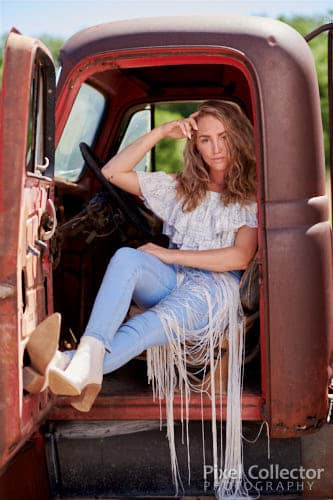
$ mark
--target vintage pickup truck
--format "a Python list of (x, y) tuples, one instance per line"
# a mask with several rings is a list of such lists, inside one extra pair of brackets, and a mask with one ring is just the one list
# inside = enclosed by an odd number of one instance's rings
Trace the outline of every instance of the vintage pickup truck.
[[(231, 100), (240, 104), (255, 126), (258, 184), (260, 291), (259, 319), (248, 336), (250, 353), (245, 367), (242, 413), (247, 438), (254, 438), (262, 422), (267, 422), (271, 439), (271, 461), (267, 460), (266, 437), (245, 446), (245, 464), (266, 471), (271, 465), (300, 470), (325, 469), (318, 479), (300, 473), (296, 479), (257, 473), (261, 494), (318, 495), (326, 498), (333, 494), (331, 427), (326, 422), (328, 407), (328, 372), (332, 354), (333, 304), (332, 236), (326, 187), (321, 115), (318, 84), (312, 55), (306, 40), (286, 24), (266, 18), (244, 17), (175, 18), (171, 17), (105, 23), (76, 33), (62, 46), (56, 86), (55, 68), (49, 50), (38, 40), (25, 37), (13, 29), (6, 43), (0, 109), (0, 404), (0, 496), (1, 500), (80, 496), (109, 498), (173, 496), (165, 434), (159, 430), (159, 405), (154, 402), (145, 377), (145, 359), (136, 359), (104, 379), (103, 389), (90, 412), (83, 415), (70, 406), (66, 398), (56, 398), (48, 390), (32, 395), (23, 389), (23, 367), (30, 365), (25, 347), (33, 330), (55, 312), (61, 313), (61, 339), (63, 349), (74, 346), (83, 331), (107, 263), (120, 246), (137, 246), (148, 240), (166, 243), (160, 236), (160, 224), (136, 198), (110, 186), (101, 176), (98, 168), (120, 148), (155, 125), (164, 110), (192, 110), (198, 102), (210, 98)], [(192, 481), (183, 494), (212, 494), (208, 467), (203, 478), (202, 469), (200, 400), (194, 393), (190, 406), (192, 441)], [(157, 147), (136, 167), (140, 169), (173, 168), (164, 162)], [(321, 27), (306, 39), (328, 30), (330, 111), (332, 115), (332, 24)], [(205, 425), (209, 425), (211, 408), (208, 396), (203, 402)], [(179, 451), (180, 467), (186, 462), (185, 452)], [(180, 418), (176, 400), (176, 420)]]

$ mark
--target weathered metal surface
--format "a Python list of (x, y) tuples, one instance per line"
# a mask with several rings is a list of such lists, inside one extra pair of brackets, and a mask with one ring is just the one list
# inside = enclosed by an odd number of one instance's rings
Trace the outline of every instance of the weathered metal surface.
[(0, 285), (0, 300), (3, 300), (14, 295), (15, 293), (15, 288), (11, 285), (5, 283)]
[(6, 47), (0, 108), (1, 123), (0, 146), (0, 281), (2, 285), (2, 297), (0, 301), (0, 348), (1, 352), (0, 369), (0, 466), (7, 462), (23, 444), (45, 415), (50, 405), (50, 399), (46, 393), (32, 397), (23, 395), (22, 380), (23, 353), (28, 336), (40, 320), (44, 318), (51, 306), (50, 298), (51, 282), (50, 263), (47, 249), (39, 256), (29, 253), (29, 245), (34, 246), (38, 236), (39, 222), (49, 195), (50, 179), (44, 178), (43, 180), (28, 176), (26, 171), (27, 145), (30, 105), (30, 89), (34, 60), (38, 51), (45, 50), (40, 42), (11, 33)]
[[(77, 86), (88, 76), (102, 70), (133, 68), (150, 68), (148, 75), (152, 80), (154, 67), (159, 66), (172, 73), (169, 65), (196, 64), (203, 70), (204, 65), (199, 52), (222, 57), (219, 61), (209, 60), (214, 64), (237, 65), (246, 77), (251, 96), (251, 104), (256, 132), (258, 152), (260, 236), (260, 258), (262, 266), (261, 339), (262, 371), (262, 389), (266, 404), (266, 417), (270, 423), (272, 436), (293, 436), (314, 430), (324, 422), (327, 402), (328, 337), (332, 335), (333, 327), (332, 257), (331, 228), (327, 221), (328, 205), (325, 193), (324, 162), (319, 94), (317, 80), (311, 52), (303, 38), (289, 27), (277, 21), (254, 18), (224, 18), (177, 19), (150, 19), (147, 31), (147, 20), (137, 20), (101, 25), (73, 36), (63, 47), (61, 56), (63, 67), (59, 84), (59, 134), (62, 127), (60, 116), (65, 119), (65, 100), (71, 101), (69, 86), (75, 96)], [(159, 99), (157, 86), (153, 99)], [(159, 82), (163, 74), (160, 68)], [(188, 89), (187, 99), (192, 95)]]
[[(131, 395), (126, 394), (114, 396), (100, 396), (89, 413), (82, 414), (70, 406), (68, 398), (59, 398), (48, 416), (49, 420), (70, 420), (74, 419), (87, 420), (127, 420), (131, 419), (144, 420), (154, 420), (160, 418), (160, 410), (158, 401), (154, 401), (151, 395)], [(242, 417), (245, 420), (253, 420), (257, 421), (263, 419), (263, 398), (259, 396), (243, 394)], [(211, 419), (211, 402), (208, 397), (203, 398), (202, 408), (200, 397), (196, 394), (192, 394), (189, 412), (189, 418), (194, 420)], [(174, 399), (174, 418), (180, 420), (182, 415), (181, 410), (181, 398), (178, 393)], [(223, 398), (222, 406), (223, 404), (222, 417), (226, 418), (226, 398)], [(165, 407), (162, 400), (162, 418), (165, 418)], [(219, 398), (217, 398), (217, 406), (220, 406)]]
[[(311, 54), (302, 37), (284, 24), (267, 19), (223, 17), (217, 18), (150, 20), (148, 29), (146, 20), (106, 24), (71, 37), (62, 50), (63, 68), (58, 88), (57, 137), (61, 134), (80, 83), (99, 72), (139, 70), (131, 92), (121, 84), (110, 130), (115, 130), (130, 105), (168, 97), (190, 99), (217, 95), (216, 81), (209, 89), (211, 72), (205, 72), (205, 64), (237, 69), (242, 80), (242, 97), (255, 126), (258, 156), (261, 283), (261, 356), (262, 366), (261, 395), (245, 394), (243, 398), (243, 419), (268, 420), (273, 436), (296, 436), (317, 429), (325, 419), (328, 353), (328, 338), (332, 333), (333, 284), (331, 228), (327, 221), (320, 105), (315, 71)], [(46, 395), (22, 397), (20, 369), (25, 339), (47, 311), (52, 312), (52, 280), (46, 253), (42, 260), (36, 255), (26, 253), (27, 244), (34, 246), (36, 229), (48, 196), (50, 182), (26, 177), (25, 166), (30, 87), (21, 83), (30, 81), (33, 58), (39, 44), (12, 34), (15, 44), (6, 52), (1, 102), (0, 167), (0, 278), (2, 298), (0, 302), (0, 346), (1, 350), (0, 397), (2, 404), (0, 414), (0, 451), (5, 461), (12, 456), (46, 411), (50, 403)], [(154, 419), (159, 417), (158, 406), (145, 396), (100, 397), (91, 413), (83, 416), (67, 405), (60, 405), (52, 411), (51, 418), (114, 419)], [(192, 64), (187, 80), (188, 87), (173, 88), (179, 74), (174, 68)], [(202, 71), (201, 86), (192, 92), (189, 82), (196, 66)], [(201, 418), (200, 402), (193, 397), (190, 412), (191, 419)], [(137, 86), (139, 76), (153, 82), (155, 73), (162, 87)], [(114, 138), (108, 128), (101, 132), (106, 153)], [(210, 405), (204, 402), (204, 418), (210, 418)], [(176, 418), (180, 417), (179, 402), (176, 398)], [(43, 282), (47, 276), (47, 300)], [(19, 48), (19, 59), (12, 57)], [(27, 293), (23, 294), (23, 280)]]
[(49, 498), (49, 492), (48, 475), (46, 465), (44, 442), (43, 436), (37, 433), (33, 437), (18, 454), (14, 462), (8, 466), (6, 470), (2, 471), (0, 478), (0, 496), (1, 500), (19, 500), (23, 499), (30, 500), (45, 500)]

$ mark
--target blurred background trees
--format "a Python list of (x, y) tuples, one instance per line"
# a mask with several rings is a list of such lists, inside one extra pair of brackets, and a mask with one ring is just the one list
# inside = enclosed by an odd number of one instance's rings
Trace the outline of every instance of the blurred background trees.
[[(64, 42), (63, 38), (58, 37), (54, 37), (50, 35), (45, 34), (43, 35), (37, 36), (47, 47), (51, 53), (56, 66), (59, 67), (59, 55), (60, 49)], [(0, 36), (0, 83), (2, 79), (3, 53), (5, 44), (8, 33), (5, 33)]]
[[(310, 42), (309, 45), (312, 51), (314, 57), (317, 73), (319, 88), (324, 133), (325, 159), (326, 168), (329, 168), (329, 116), (327, 70), (327, 33), (323, 33)], [(326, 22), (327, 24), (329, 16), (333, 20), (333, 11), (329, 11), (327, 18), (318, 18), (296, 17), (289, 19), (282, 16), (279, 19), (295, 28), (301, 35), (305, 36), (318, 27)]]

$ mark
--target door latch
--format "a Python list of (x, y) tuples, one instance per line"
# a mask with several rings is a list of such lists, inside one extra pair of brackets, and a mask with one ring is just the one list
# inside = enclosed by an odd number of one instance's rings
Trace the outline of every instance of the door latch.
[(28, 244), (28, 253), (29, 253), (38, 257), (41, 255), (41, 252), (36, 248), (30, 244)]
[(46, 156), (45, 159), (45, 165), (37, 164), (36, 168), (39, 172), (40, 174), (44, 175), (45, 173), (45, 172), (49, 166), (49, 160)]

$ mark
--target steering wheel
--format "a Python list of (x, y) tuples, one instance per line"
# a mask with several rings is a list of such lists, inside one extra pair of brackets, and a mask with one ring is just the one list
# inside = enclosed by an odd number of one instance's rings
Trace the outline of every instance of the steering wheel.
[(103, 165), (99, 158), (98, 158), (87, 144), (82, 142), (79, 146), (82, 156), (87, 166), (94, 175), (100, 182), (110, 195), (116, 202), (123, 213), (125, 219), (135, 227), (149, 236), (153, 236), (153, 233), (145, 217), (136, 204), (132, 195), (108, 182), (100, 170)]

